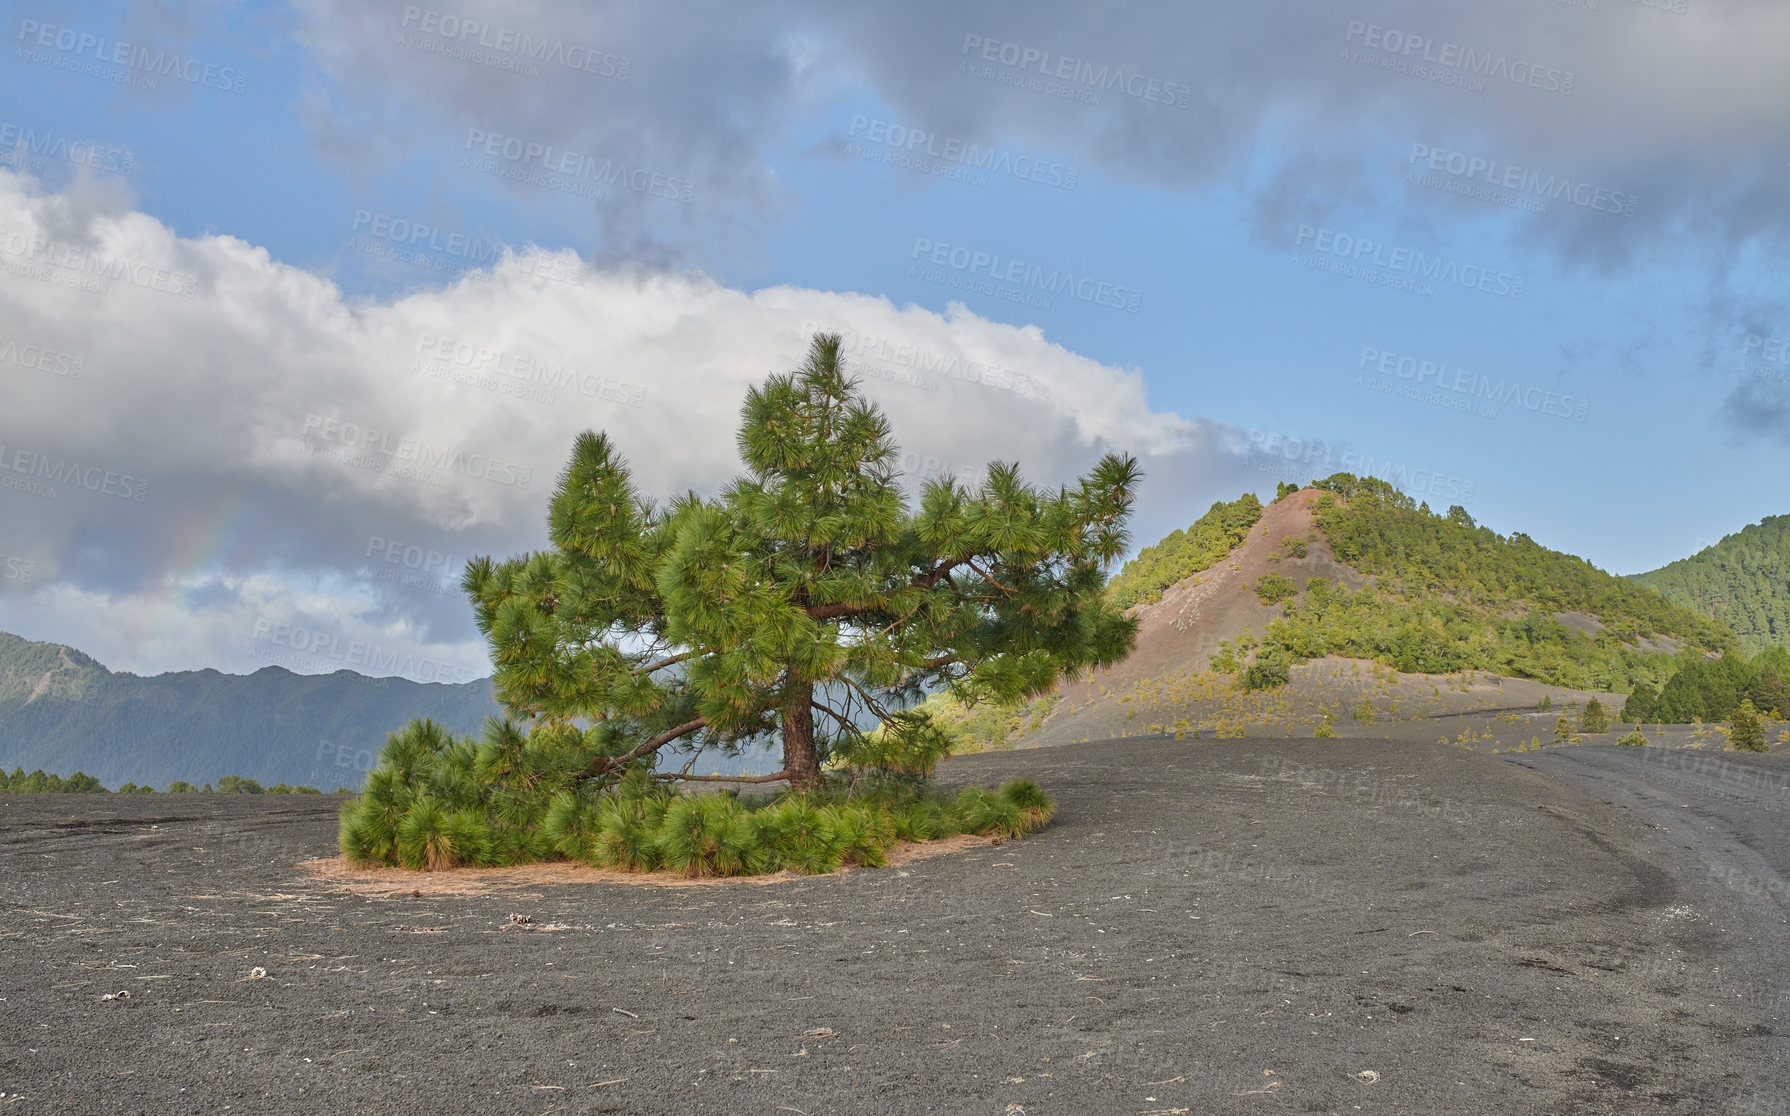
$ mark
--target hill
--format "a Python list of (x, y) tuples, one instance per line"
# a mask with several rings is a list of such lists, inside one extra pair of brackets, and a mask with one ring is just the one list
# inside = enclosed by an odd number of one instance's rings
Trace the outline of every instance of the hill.
[(273, 665), (246, 676), (203, 670), (143, 677), (111, 670), (76, 649), (0, 633), (0, 767), (68, 774), (80, 769), (109, 787), (130, 781), (162, 787), (179, 778), (201, 784), (232, 773), (266, 783), (308, 784), (329, 791), (340, 785), (357, 789), (388, 734), (414, 717), (430, 717), (458, 732), (476, 732), (486, 716), (500, 713), (487, 678), (458, 685), (419, 683), (400, 678), (374, 678), (343, 669), (328, 675), (301, 675)]
[(1739, 649), (1755, 654), (1771, 646), (1790, 647), (1790, 515), (1768, 517), (1724, 538), (1696, 554), (1643, 574), (1632, 575), (1632, 579), (1675, 602), (1724, 623), (1735, 632)]
[(1163, 732), (1300, 735), (1373, 721), (1583, 702), (1595, 693), (1625, 693), (1640, 684), (1658, 687), (1673, 676), (1680, 651), (1715, 653), (1729, 649), (1735, 638), (1722, 624), (1583, 560), (1542, 546), (1519, 532), (1505, 537), (1479, 525), (1460, 507), (1438, 515), (1381, 481), (1340, 474), (1302, 489), (1287, 489), (1264, 509), (1251, 497), (1215, 506), (1193, 526), (1142, 552), (1108, 586), (1140, 618), (1139, 646), (1125, 662), (1019, 707), (968, 710), (936, 697), (932, 704), (974, 747), (1054, 743)]

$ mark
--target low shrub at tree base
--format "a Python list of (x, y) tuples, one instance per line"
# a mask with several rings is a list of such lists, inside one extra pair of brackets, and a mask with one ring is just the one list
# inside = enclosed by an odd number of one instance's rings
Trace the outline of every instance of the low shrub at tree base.
[(560, 773), (567, 759), (566, 740), (550, 732), (524, 735), (508, 724), (492, 723), (482, 744), (449, 735), (430, 722), (418, 722), (389, 738), (380, 767), (371, 773), (361, 796), (344, 806), (340, 818), (340, 850), (350, 862), (430, 871), (566, 860), (635, 872), (663, 870), (695, 877), (747, 876), (785, 870), (822, 875), (846, 865), (883, 866), (894, 845), (968, 834), (1016, 838), (1044, 827), (1055, 803), (1030, 779), (1013, 780), (996, 790), (969, 786), (951, 794), (926, 787), (925, 781), (841, 776), (823, 788), (745, 798), (737, 791), (680, 794), (642, 765), (612, 785)]

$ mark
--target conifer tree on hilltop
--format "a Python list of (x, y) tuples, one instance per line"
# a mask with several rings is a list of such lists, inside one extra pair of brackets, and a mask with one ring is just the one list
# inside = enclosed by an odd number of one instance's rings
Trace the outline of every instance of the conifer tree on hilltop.
[(550, 550), (499, 561), (471, 560), (462, 581), (493, 652), (497, 696), (518, 719), (583, 742), (579, 773), (608, 782), (669, 744), (736, 751), (754, 740), (781, 738), (783, 769), (774, 775), (802, 788), (816, 785), (829, 755), (894, 745), (934, 754), (947, 746), (928, 716), (908, 708), (926, 690), (946, 686), (960, 697), (1004, 701), (1041, 694), (1060, 678), (1119, 661), (1135, 646), (1137, 623), (1104, 598), (1105, 570), (1127, 547), (1126, 525), (1141, 472), (1134, 458), (1108, 454), (1075, 487), (1046, 491), (1024, 483), (1015, 464), (993, 463), (977, 491), (946, 477), (927, 483), (914, 510), (901, 492), (889, 422), (845, 373), (838, 336), (817, 335), (800, 370), (771, 377), (747, 394), (737, 443), (747, 470), (712, 499), (689, 493), (662, 506), (637, 494), (628, 466), (605, 434), (581, 433), (550, 502)]

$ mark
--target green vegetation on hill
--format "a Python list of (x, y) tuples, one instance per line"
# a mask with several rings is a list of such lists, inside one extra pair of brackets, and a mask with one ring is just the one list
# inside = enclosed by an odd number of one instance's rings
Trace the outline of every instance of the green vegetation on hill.
[(1771, 646), (1790, 646), (1790, 514), (1766, 518), (1689, 557), (1650, 572), (1634, 575), (1632, 579), (1673, 601), (1728, 625), (1737, 634), (1737, 646), (1752, 654)]
[[(1475, 668), (1565, 686), (1625, 691), (1635, 684), (1665, 680), (1676, 666), (1670, 654), (1642, 650), (1635, 641), (1651, 636), (1668, 636), (1694, 647), (1720, 651), (1733, 640), (1723, 626), (1575, 557), (1542, 547), (1520, 532), (1505, 538), (1479, 525), (1458, 505), (1438, 516), (1383, 481), (1338, 474), (1314, 486), (1326, 490), (1316, 505), (1316, 521), (1338, 558), (1373, 580), (1355, 593), (1315, 577), (1264, 633), (1263, 647), (1279, 647), (1293, 663), (1328, 655), (1372, 659), (1402, 671), (1441, 674)], [(1554, 617), (1567, 612), (1587, 614), (1597, 621), (1591, 634)]]
[(1693, 651), (1679, 655), (1674, 671), (1662, 686), (1637, 685), (1621, 711), (1621, 720), (1630, 723), (1680, 723), (1730, 721), (1746, 701), (1758, 711), (1780, 718), (1790, 717), (1790, 690), (1785, 681), (1790, 678), (1790, 650), (1772, 646), (1750, 658), (1733, 651), (1715, 660)]
[(983, 702), (970, 706), (953, 697), (946, 691), (929, 696), (919, 707), (931, 716), (934, 725), (943, 730), (953, 743), (951, 754), (967, 754), (1011, 748), (1021, 737), (1038, 730), (1060, 698), (1055, 692), (1038, 698), (1013, 702)]
[(1231, 503), (1215, 502), (1205, 514), (1185, 531), (1177, 530), (1153, 546), (1144, 549), (1109, 582), (1107, 593), (1115, 605), (1122, 608), (1159, 601), (1170, 586), (1217, 564), (1246, 539), (1264, 511), (1257, 496), (1247, 493)]
[[(1331, 489), (1331, 498), (1320, 498), (1315, 515), (1337, 558), (1404, 596), (1444, 595), (1486, 609), (1530, 608), (1546, 612), (1578, 611), (1594, 616), (1615, 635), (1630, 640), (1658, 633), (1708, 648), (1721, 649), (1732, 643), (1732, 634), (1724, 625), (1599, 569), (1584, 559), (1545, 548), (1520, 532), (1504, 537), (1476, 524), (1464, 509), (1452, 506), (1446, 515), (1435, 515), (1383, 481), (1340, 474), (1313, 487)], [(1345, 487), (1356, 494), (1348, 498), (1337, 491)]]

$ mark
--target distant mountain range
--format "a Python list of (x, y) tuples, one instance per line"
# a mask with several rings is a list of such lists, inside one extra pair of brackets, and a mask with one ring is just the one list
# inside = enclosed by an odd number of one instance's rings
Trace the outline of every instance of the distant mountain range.
[(326, 675), (300, 675), (273, 665), (244, 676), (204, 669), (145, 677), (110, 670), (77, 649), (0, 633), (0, 766), (68, 775), (79, 769), (112, 788), (126, 781), (163, 788), (177, 778), (200, 784), (232, 773), (262, 782), (358, 789), (388, 735), (412, 718), (430, 717), (458, 733), (477, 733), (486, 716), (501, 714), (488, 678), (462, 684), (425, 684), (398, 678), (372, 678), (345, 669)]
[(1694, 555), (1649, 572), (1633, 575), (1633, 579), (1675, 602), (1721, 621), (1736, 633), (1738, 646), (1752, 654), (1774, 645), (1790, 647), (1790, 515), (1768, 517), (1720, 540)]

